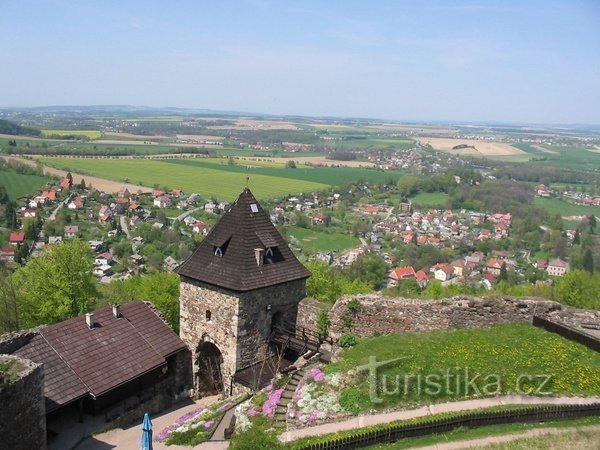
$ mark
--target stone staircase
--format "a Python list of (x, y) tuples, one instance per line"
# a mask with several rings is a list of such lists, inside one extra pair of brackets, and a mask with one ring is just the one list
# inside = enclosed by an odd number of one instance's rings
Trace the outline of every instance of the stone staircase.
[(293, 400), (294, 394), (299, 383), (305, 375), (305, 369), (299, 369), (293, 373), (286, 385), (279, 404), (275, 411), (274, 420), (273, 425), (277, 428), (286, 428), (287, 424), (287, 420), (288, 404)]

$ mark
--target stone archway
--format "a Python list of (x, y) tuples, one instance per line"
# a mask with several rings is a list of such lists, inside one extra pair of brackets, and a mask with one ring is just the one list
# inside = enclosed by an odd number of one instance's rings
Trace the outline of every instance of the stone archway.
[(196, 367), (196, 379), (195, 381), (197, 393), (201, 395), (213, 395), (223, 393), (223, 380), (222, 369), (223, 357), (221, 352), (217, 346), (211, 342), (207, 341), (203, 341), (197, 346), (195, 363)]
[(278, 330), (282, 330), (284, 327), (284, 314), (280, 311), (273, 313), (271, 320), (271, 333), (272, 333)]

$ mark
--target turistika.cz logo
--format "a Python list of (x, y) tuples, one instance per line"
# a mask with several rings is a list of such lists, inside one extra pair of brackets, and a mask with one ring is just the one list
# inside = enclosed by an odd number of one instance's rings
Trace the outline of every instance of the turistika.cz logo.
[(445, 396), (486, 397), (508, 393), (534, 395), (549, 395), (553, 393), (548, 390), (551, 384), (552, 375), (544, 374), (519, 374), (511, 385), (503, 381), (501, 376), (493, 373), (487, 374), (476, 373), (469, 367), (454, 367), (440, 373), (426, 373), (421, 369), (409, 374), (397, 374), (381, 373), (382, 368), (390, 366), (408, 357), (403, 357), (379, 362), (375, 356), (370, 356), (368, 364), (356, 368), (357, 373), (367, 373), (370, 400), (374, 403), (382, 403), (385, 396), (413, 396), (420, 397), (425, 396), (432, 397)]

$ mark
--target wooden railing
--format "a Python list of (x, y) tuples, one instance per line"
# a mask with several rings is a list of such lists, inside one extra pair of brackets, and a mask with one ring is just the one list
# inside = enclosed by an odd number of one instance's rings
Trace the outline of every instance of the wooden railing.
[(563, 405), (536, 407), (516, 410), (489, 412), (469, 413), (447, 418), (418, 423), (398, 425), (342, 437), (337, 437), (327, 441), (296, 447), (300, 450), (343, 450), (356, 449), (379, 444), (392, 443), (404, 438), (416, 437), (448, 432), (461, 427), (473, 428), (494, 425), (516, 423), (529, 423), (542, 422), (550, 420), (573, 419), (600, 415), (600, 404), (590, 404), (588, 405)]

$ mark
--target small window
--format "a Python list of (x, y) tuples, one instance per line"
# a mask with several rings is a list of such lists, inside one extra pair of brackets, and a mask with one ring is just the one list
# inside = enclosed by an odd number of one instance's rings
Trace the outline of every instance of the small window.
[(265, 257), (272, 257), (273, 255), (273, 251), (271, 247), (267, 248), (265, 253)]
[(206, 321), (211, 321), (212, 315), (212, 314), (210, 310), (206, 310), (205, 317), (206, 315)]
[(258, 211), (258, 206), (255, 204), (251, 204), (250, 206), (251, 210), (253, 213), (257, 213)]
[(215, 256), (219, 256), (222, 257), (223, 255), (223, 253), (221, 247), (215, 247), (214, 254)]

